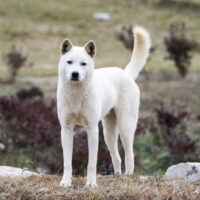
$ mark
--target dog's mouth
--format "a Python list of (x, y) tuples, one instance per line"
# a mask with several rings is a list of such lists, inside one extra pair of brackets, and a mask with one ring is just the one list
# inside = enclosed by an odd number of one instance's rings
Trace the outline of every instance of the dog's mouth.
[(79, 79), (71, 78), (70, 78), (69, 82), (72, 84), (81, 84), (83, 81)]
[(76, 82), (79, 82), (80, 80), (76, 78), (74, 78), (73, 77), (69, 80)]

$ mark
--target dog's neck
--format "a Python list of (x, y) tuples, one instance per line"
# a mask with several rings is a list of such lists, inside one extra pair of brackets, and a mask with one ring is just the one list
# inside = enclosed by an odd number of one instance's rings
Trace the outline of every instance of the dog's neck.
[(87, 95), (89, 90), (87, 89), (91, 86), (90, 81), (80, 83), (76, 83), (64, 82), (62, 80), (62, 89), (64, 90), (63, 92), (65, 95), (65, 97), (64, 97), (67, 102), (68, 108), (69, 108), (69, 112), (76, 114), (78, 114), (80, 111), (81, 113), (81, 108), (84, 103), (86, 100), (88, 95)]

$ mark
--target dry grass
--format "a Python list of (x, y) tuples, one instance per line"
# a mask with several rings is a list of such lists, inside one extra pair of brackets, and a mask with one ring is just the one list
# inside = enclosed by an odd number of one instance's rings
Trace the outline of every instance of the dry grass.
[(73, 178), (73, 187), (66, 189), (59, 187), (60, 176), (40, 175), (42, 176), (32, 176), (28, 178), (4, 178), (0, 177), (0, 199), (7, 199), (12, 200), (17, 199), (30, 200), (35, 199), (42, 200), (81, 199), (129, 199), (133, 200), (136, 199), (149, 200), (153, 199), (184, 200), (199, 200), (200, 192), (200, 182), (193, 183), (185, 182), (181, 180), (175, 179), (171, 179), (164, 177), (149, 177), (146, 182), (141, 182), (138, 175), (128, 176), (123, 175), (107, 176), (98, 176), (98, 179), (97, 179), (99, 187), (94, 189), (90, 189), (85, 187), (85, 178), (81, 177), (77, 178)]

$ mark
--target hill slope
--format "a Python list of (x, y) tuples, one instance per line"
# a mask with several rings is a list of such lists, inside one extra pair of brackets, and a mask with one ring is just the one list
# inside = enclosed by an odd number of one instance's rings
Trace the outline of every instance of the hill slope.
[[(153, 72), (175, 72), (172, 61), (162, 61), (166, 54), (163, 43), (163, 39), (168, 33), (169, 24), (185, 22), (187, 30), (187, 35), (192, 39), (199, 41), (200, 25), (200, 3), (196, 0), (171, 0), (164, 4), (155, 4), (151, 7), (146, 4), (141, 0), (136, 1), (130, 0), (123, 1), (117, 0), (98, 1), (90, 0), (86, 1), (82, 0), (60, 0), (58, 1), (50, 0), (46, 3), (38, 0), (22, 0), (18, 1), (12, 0), (0, 1), (0, 57), (12, 44), (16, 44), (18, 47), (22, 47), (23, 51), (29, 55), (29, 61), (35, 63), (33, 67), (22, 71), (21, 76), (39, 76), (57, 74), (57, 67), (59, 56), (59, 50), (61, 41), (66, 37), (71, 39), (74, 44), (81, 45), (92, 39), (95, 40), (97, 46), (96, 67), (115, 66), (123, 67), (130, 61), (131, 52), (124, 48), (121, 42), (116, 39), (116, 32), (123, 25), (139, 24), (145, 26), (151, 33), (153, 44), (157, 49), (147, 66), (147, 70)], [(94, 20), (92, 15), (96, 12), (108, 12), (111, 16), (111, 20), (107, 22)], [(192, 64), (192, 69), (199, 72), (199, 56), (196, 54)], [(0, 73), (5, 73), (4, 66), (0, 58)]]

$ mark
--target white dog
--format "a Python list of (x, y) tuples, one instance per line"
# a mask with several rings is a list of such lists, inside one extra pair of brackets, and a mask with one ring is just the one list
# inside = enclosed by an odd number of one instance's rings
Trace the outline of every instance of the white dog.
[(61, 136), (64, 158), (64, 174), (60, 185), (64, 187), (71, 186), (72, 170), (72, 155), (74, 130), (76, 126), (81, 126), (86, 130), (88, 135), (89, 159), (87, 170), (87, 185), (93, 187), (97, 186), (96, 179), (97, 158), (98, 146), (98, 123), (102, 119), (104, 130), (104, 137), (112, 158), (115, 173), (121, 174), (121, 160), (118, 149), (118, 134), (119, 132), (125, 151), (125, 174), (132, 174), (134, 170), (134, 158), (133, 147), (134, 133), (136, 129), (138, 118), (138, 114), (140, 98), (140, 91), (135, 81), (140, 71), (144, 66), (148, 57), (151, 44), (150, 37), (147, 31), (141, 27), (137, 26), (133, 29), (135, 41), (134, 48), (131, 60), (124, 70), (119, 68), (110, 68), (94, 69), (94, 65), (95, 45), (93, 41), (88, 42), (84, 47), (73, 46), (69, 40), (65, 40), (61, 46), (61, 56), (59, 64), (59, 73), (57, 93), (57, 100), (58, 116), (61, 126)]

